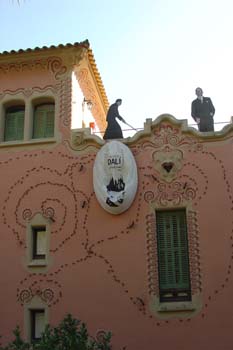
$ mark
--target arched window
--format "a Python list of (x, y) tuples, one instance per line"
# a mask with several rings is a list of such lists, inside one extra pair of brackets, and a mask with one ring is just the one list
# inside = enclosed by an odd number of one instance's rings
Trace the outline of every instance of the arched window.
[(22, 106), (12, 106), (7, 108), (5, 114), (5, 120), (4, 137), (4, 141), (8, 141), (23, 140), (24, 136), (24, 121), (25, 107), (21, 105)]
[(33, 128), (33, 138), (44, 138), (53, 137), (54, 135), (54, 123), (55, 107), (54, 103), (43, 103), (45, 104), (36, 105), (34, 109)]

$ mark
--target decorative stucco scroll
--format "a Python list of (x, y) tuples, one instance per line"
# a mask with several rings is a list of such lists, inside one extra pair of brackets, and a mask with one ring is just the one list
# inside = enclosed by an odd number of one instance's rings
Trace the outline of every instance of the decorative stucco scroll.
[(71, 99), (72, 91), (71, 93), (72, 87), (71, 77), (66, 79), (64, 79), (61, 81), (60, 92), (60, 118), (62, 121), (64, 126), (69, 127), (71, 127)]
[(12, 72), (23, 72), (28, 70), (32, 71), (33, 70), (48, 70), (54, 75), (55, 79), (59, 79), (60, 78), (67, 72), (67, 68), (60, 57), (51, 57), (47, 58), (44, 58), (31, 60), (27, 60), (19, 62), (15, 62), (0, 64), (0, 74), (6, 74)]
[(53, 85), (49, 85), (42, 87), (44, 88), (39, 87), (21, 88), (15, 89), (17, 90), (10, 90), (8, 89), (3, 91), (5, 92), (1, 93), (0, 94), (0, 101), (7, 95), (14, 96), (21, 93), (26, 97), (30, 97), (31, 96), (35, 93), (38, 93), (43, 94), (50, 91), (55, 95), (58, 93), (60, 88), (60, 83)]
[(192, 183), (190, 179), (187, 181), (175, 181), (169, 184), (163, 183), (162, 182), (158, 183), (154, 191), (149, 191), (145, 192), (144, 197), (145, 201), (149, 203), (150, 202), (156, 202), (159, 206), (163, 207), (170, 206), (175, 206), (192, 201), (196, 196), (197, 190), (196, 186)]
[(105, 141), (99, 137), (95, 135), (91, 134), (91, 129), (89, 128), (79, 128), (81, 129), (76, 129), (72, 130), (71, 139), (71, 147), (72, 149), (84, 152), (89, 152), (92, 150), (100, 149), (101, 146), (105, 144)]
[(20, 282), (21, 286), (17, 290), (17, 299), (21, 305), (29, 303), (36, 296), (38, 297), (49, 306), (57, 304), (62, 297), (61, 286), (57, 281), (50, 279), (49, 280), (43, 277), (39, 280), (31, 276), (29, 279), (29, 277)]

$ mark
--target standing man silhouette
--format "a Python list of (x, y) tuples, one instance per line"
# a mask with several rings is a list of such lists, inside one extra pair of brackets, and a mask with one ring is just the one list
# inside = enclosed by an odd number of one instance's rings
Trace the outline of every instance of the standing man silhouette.
[(122, 104), (122, 100), (121, 99), (117, 99), (116, 102), (111, 105), (108, 111), (106, 119), (108, 124), (103, 137), (105, 140), (110, 139), (118, 139), (123, 138), (123, 136), (122, 131), (120, 126), (116, 120), (116, 118), (125, 123), (125, 121), (119, 114), (118, 107)]
[(197, 98), (192, 102), (191, 109), (191, 114), (194, 120), (197, 122), (199, 131), (203, 132), (214, 131), (214, 124), (213, 117), (215, 113), (215, 109), (211, 100), (209, 97), (204, 97), (203, 94), (203, 90), (199, 87), (197, 87), (195, 91)]

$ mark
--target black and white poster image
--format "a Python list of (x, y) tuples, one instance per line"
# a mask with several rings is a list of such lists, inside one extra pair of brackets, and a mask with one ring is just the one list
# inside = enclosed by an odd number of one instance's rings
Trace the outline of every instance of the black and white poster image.
[(94, 165), (93, 176), (93, 180), (94, 190), (98, 201), (103, 208), (110, 213), (115, 214), (119, 214), (127, 210), (133, 202), (137, 189), (138, 183), (137, 166), (133, 155), (129, 148), (119, 141), (111, 141), (106, 143), (97, 154)]

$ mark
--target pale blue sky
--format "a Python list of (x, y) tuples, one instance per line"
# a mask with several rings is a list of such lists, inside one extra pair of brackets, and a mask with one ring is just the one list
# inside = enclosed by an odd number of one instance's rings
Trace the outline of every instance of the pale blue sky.
[(6, 51), (30, 48), (77, 42), (89, 39), (110, 103), (114, 102), (116, 98), (123, 98), (123, 103), (119, 110), (121, 115), (134, 127), (142, 127), (146, 118), (154, 118), (163, 113), (170, 113), (178, 119), (188, 119), (189, 123), (193, 123), (190, 113), (190, 105), (195, 96), (194, 91), (197, 86), (202, 86), (205, 96), (211, 97), (216, 109), (215, 121), (229, 121), (233, 113), (233, 26), (232, 22), (233, 12), (233, 0), (227, 0), (116, 0), (21, 0), (20, 7), (15, 0), (0, 0), (0, 18), (1, 28), (0, 51)]

